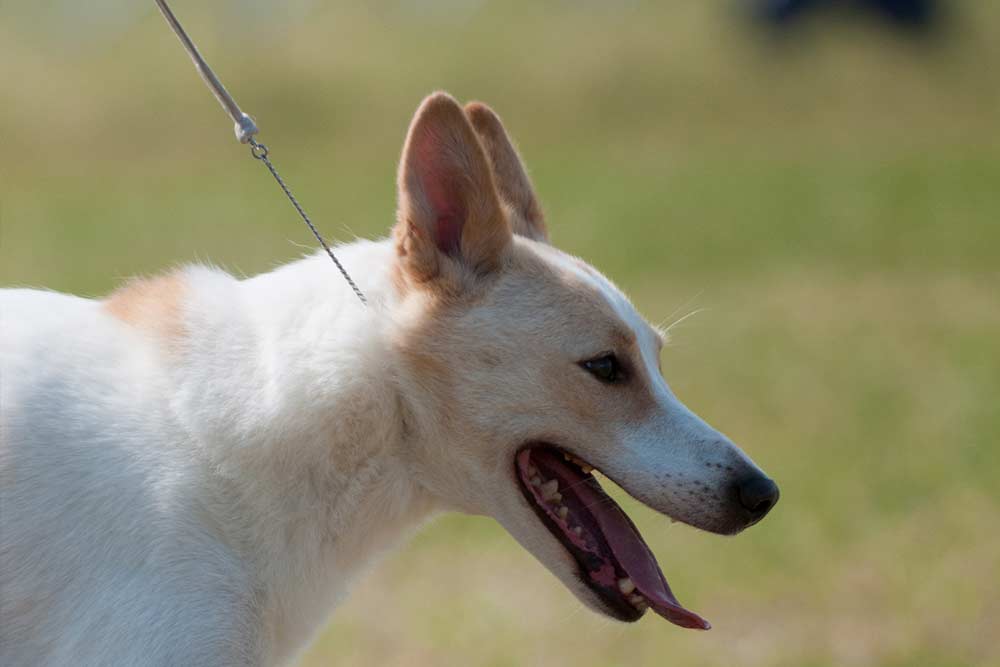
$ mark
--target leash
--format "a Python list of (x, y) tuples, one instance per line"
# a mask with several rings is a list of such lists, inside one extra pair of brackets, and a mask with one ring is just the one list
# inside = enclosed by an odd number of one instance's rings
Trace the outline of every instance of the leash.
[(226, 112), (234, 122), (234, 131), (239, 142), (250, 145), (252, 157), (265, 165), (290, 202), (342, 275), (362, 303), (367, 305), (367, 299), (328, 245), (281, 177), (269, 157), (269, 150), (266, 145), (253, 139), (259, 130), (253, 119), (244, 113), (204, 59), (173, 13), (165, 0), (155, 0), (160, 11), (190, 57), (203, 80)]

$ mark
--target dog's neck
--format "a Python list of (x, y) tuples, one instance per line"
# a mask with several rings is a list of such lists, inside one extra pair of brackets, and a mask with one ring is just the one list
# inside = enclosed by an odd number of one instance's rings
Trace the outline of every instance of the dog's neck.
[(197, 283), (187, 315), (191, 331), (197, 332), (175, 376), (177, 413), (192, 416), (185, 425), (195, 442), (212, 440), (210, 468), (218, 478), (217, 512), (241, 518), (223, 524), (226, 536), (243, 551), (261, 595), (260, 622), (273, 636), (263, 638), (263, 652), (282, 657), (300, 648), (345, 592), (359, 570), (434, 510), (437, 501), (415, 481), (415, 457), (421, 435), (401, 387), (390, 339), (395, 298), (391, 272), (393, 250), (389, 244), (361, 242), (337, 250), (369, 298), (368, 308), (348, 289), (325, 256), (315, 256), (241, 282), (215, 271), (194, 270), (187, 277)]

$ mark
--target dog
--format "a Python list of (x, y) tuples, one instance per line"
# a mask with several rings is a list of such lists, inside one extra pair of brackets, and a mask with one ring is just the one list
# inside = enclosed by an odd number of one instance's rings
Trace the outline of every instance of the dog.
[(634, 524), (598, 485), (595, 469), (645, 504), (679, 522), (719, 534), (733, 534), (759, 521), (778, 500), (778, 487), (740, 449), (684, 406), (668, 388), (657, 362), (665, 336), (643, 320), (620, 290), (590, 265), (553, 247), (529, 178), (498, 116), (481, 102), (462, 106), (444, 92), (425, 98), (409, 126), (398, 171), (398, 214), (389, 239), (341, 245), (335, 250), (370, 302), (365, 307), (320, 253), (246, 280), (200, 265), (130, 282), (100, 301), (26, 288), (3, 290), (0, 353), (0, 663), (12, 667), (46, 665), (281, 665), (294, 660), (365, 567), (436, 511), (455, 511), (493, 517), (588, 607), (618, 621), (636, 621), (649, 609), (681, 627), (707, 629), (710, 624), (679, 603)]

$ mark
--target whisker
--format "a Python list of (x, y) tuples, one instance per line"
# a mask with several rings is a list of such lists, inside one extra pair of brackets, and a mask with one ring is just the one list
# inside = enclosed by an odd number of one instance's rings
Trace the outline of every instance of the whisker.
[[(659, 324), (658, 327), (662, 329), (665, 322), (675, 317), (677, 313), (687, 309), (689, 307), (704, 293), (704, 288), (697, 293), (672, 310)], [(669, 331), (670, 326), (665, 329)]]
[(690, 318), (709, 309), (706, 308), (699, 308), (681, 317), (668, 326), (665, 331), (668, 335), (671, 330)]

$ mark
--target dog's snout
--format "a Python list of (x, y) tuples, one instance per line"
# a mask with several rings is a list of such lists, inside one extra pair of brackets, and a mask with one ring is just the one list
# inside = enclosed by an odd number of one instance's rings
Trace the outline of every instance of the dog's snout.
[(771, 479), (761, 474), (744, 479), (736, 484), (736, 495), (743, 508), (749, 513), (752, 522), (757, 522), (765, 516), (778, 501), (780, 493), (777, 484)]

